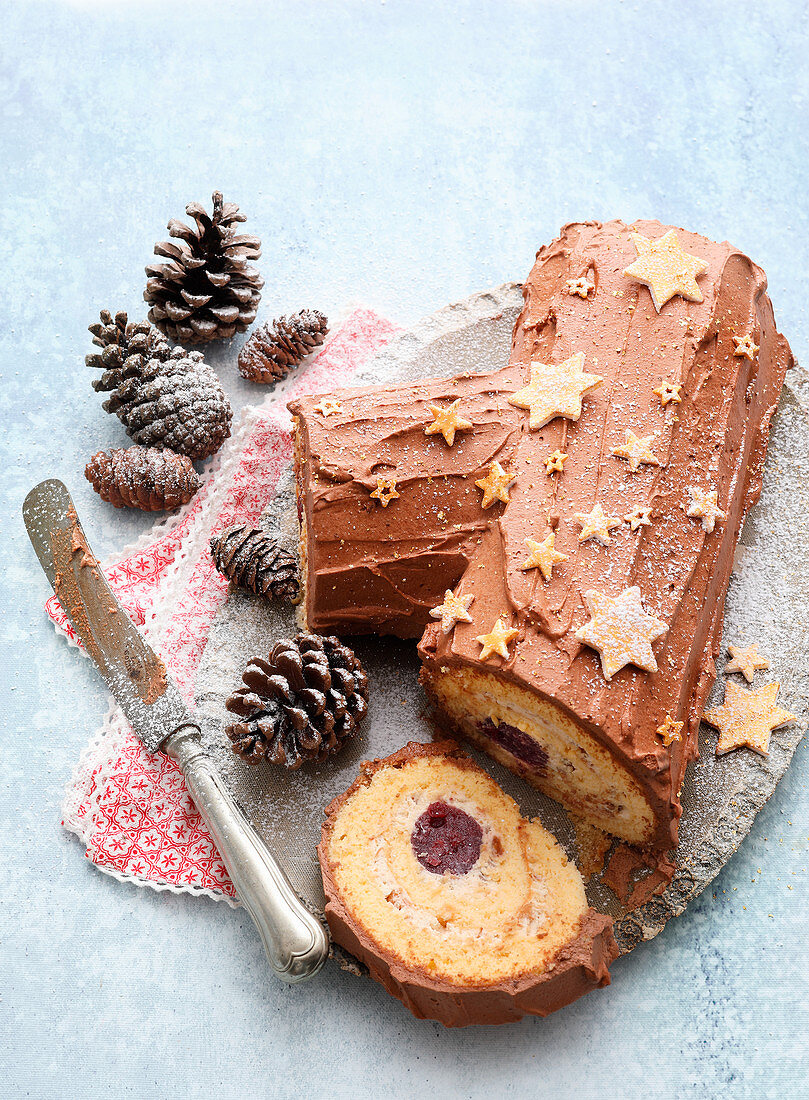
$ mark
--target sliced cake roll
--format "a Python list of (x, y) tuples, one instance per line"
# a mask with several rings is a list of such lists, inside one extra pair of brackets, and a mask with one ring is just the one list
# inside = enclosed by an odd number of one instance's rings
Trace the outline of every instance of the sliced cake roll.
[(356, 782), (327, 808), (319, 854), (327, 902), (326, 915), (334, 939), (368, 967), (370, 974), (420, 1018), (436, 1019), (447, 1026), (505, 1023), (529, 1014), (544, 1016), (609, 981), (608, 965), (618, 954), (608, 918), (588, 908), (581, 876), (552, 836), (537, 822), (521, 818), (517, 805), (451, 741), (429, 745), (411, 743), (389, 758), (364, 764)]

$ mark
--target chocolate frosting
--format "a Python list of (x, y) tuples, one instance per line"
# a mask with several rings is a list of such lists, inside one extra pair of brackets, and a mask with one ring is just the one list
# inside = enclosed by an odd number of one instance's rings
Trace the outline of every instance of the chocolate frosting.
[(167, 691), (167, 671), (164, 663), (139, 636), (133, 637), (130, 623), (100, 573), (100, 566), (89, 547), (72, 505), (67, 514), (68, 524), (50, 531), (50, 542), (55, 572), (54, 587), (63, 609), (75, 626), (88, 653), (102, 672), (109, 667), (109, 655), (122, 655), (126, 663), (130, 682), (136, 694), (146, 706), (151, 706)]
[[(314, 410), (319, 398), (305, 398), (289, 405), (297, 420), (299, 505), (306, 524), (306, 614), (310, 629), (422, 635), (420, 654), (428, 665), (481, 667), (553, 701), (611, 750), (640, 781), (655, 813), (654, 848), (674, 847), (684, 767), (696, 753), (699, 716), (712, 683), (734, 550), (746, 512), (759, 496), (769, 425), (792, 353), (776, 330), (764, 272), (733, 246), (678, 229), (681, 247), (708, 264), (698, 281), (703, 301), (674, 297), (657, 313), (647, 287), (623, 274), (636, 257), (631, 231), (656, 240), (670, 228), (653, 221), (568, 224), (555, 242), (541, 249), (524, 287), (524, 306), (516, 324), (508, 366), (488, 373), (405, 385), (340, 391), (341, 413), (328, 417)], [(573, 635), (588, 618), (582, 595), (591, 587), (614, 595), (638, 585), (646, 612), (664, 621), (668, 632), (654, 644), (657, 672), (627, 666), (606, 681), (597, 654)], [(509, 404), (508, 397), (528, 383), (531, 358), (557, 364), (580, 352), (585, 354), (584, 370), (602, 377), (601, 385), (585, 395), (579, 421), (556, 417), (538, 431), (529, 431), (528, 413)], [(649, 506), (653, 522), (632, 532), (627, 522), (611, 532), (611, 545), (579, 541), (575, 513), (589, 513), (596, 503), (618, 517)], [(475, 429), (459, 434), (451, 449), (440, 436), (424, 436), (431, 405), (457, 400)], [(447, 588), (473, 595), (472, 624), (460, 623), (447, 635), (428, 616)], [(555, 529), (555, 549), (568, 555), (546, 583), (538, 570), (523, 571), (526, 538), (540, 540)], [(495, 460), (516, 476), (508, 502), (483, 510), (475, 483)], [(478, 637), (502, 615), (521, 632), (506, 661), (494, 655), (481, 663)], [(689, 486), (718, 490), (718, 507), (727, 514), (710, 534), (686, 512)], [(659, 465), (643, 464), (634, 472), (611, 451), (624, 442), (626, 431), (651, 436)], [(400, 496), (383, 509), (369, 496), (378, 476), (395, 477)], [(683, 739), (666, 747), (656, 731), (668, 715), (687, 724)], [(665, 381), (681, 385), (681, 402), (664, 406), (653, 390)], [(760, 349), (752, 359), (736, 353), (733, 337), (750, 334)], [(543, 459), (557, 449), (568, 455), (562, 474), (547, 475)], [(570, 292), (566, 281), (584, 277), (593, 287), (586, 300)]]
[[(467, 569), (475, 548), (499, 510), (480, 508), (481, 492), (473, 485), (493, 461), (513, 455), (521, 435), (522, 412), (507, 403), (507, 396), (522, 385), (518, 369), (509, 368), (490, 374), (420, 382), (398, 387), (366, 387), (339, 391), (340, 413), (328, 416), (316, 409), (319, 398), (303, 398), (288, 405), (298, 423), (298, 498), (308, 533), (305, 618), (312, 629), (345, 633), (391, 633), (403, 637), (420, 637), (434, 607), (447, 588), (453, 588)], [(474, 423), (474, 431), (461, 433), (449, 449), (441, 435), (425, 436), (425, 426), (432, 422), (430, 404), (444, 405), (459, 397)], [(384, 508), (370, 496), (379, 477), (395, 476), (399, 497)]]
[(370, 975), (420, 1019), (434, 1019), (449, 1027), (514, 1022), (527, 1014), (545, 1016), (577, 999), (590, 990), (610, 984), (609, 965), (618, 955), (610, 918), (590, 909), (583, 914), (577, 935), (558, 952), (551, 965), (541, 974), (521, 975), (498, 984), (464, 987), (436, 980), (425, 971), (408, 966), (374, 940), (372, 931), (358, 925), (340, 897), (328, 853), (331, 834), (340, 808), (383, 767), (398, 767), (419, 756), (443, 756), (461, 767), (477, 767), (455, 743), (447, 741), (424, 745), (412, 742), (386, 759), (362, 763), (359, 776), (348, 790), (328, 805), (318, 852), (327, 902), (325, 913), (333, 939), (368, 967)]

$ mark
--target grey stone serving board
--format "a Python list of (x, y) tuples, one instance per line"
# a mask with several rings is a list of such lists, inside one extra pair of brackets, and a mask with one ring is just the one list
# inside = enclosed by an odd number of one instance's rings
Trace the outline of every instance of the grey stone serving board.
[[(805, 607), (809, 606), (809, 570), (805, 570), (809, 520), (809, 377), (798, 368), (791, 372), (773, 426), (761, 500), (748, 517), (737, 552), (727, 599), (723, 645), (755, 642), (771, 662), (770, 673), (757, 673), (757, 684), (776, 677), (782, 684), (779, 703), (797, 715), (798, 721), (773, 733), (767, 758), (743, 748), (720, 758), (715, 756), (716, 732), (702, 725), (699, 760), (689, 766), (682, 791), (683, 808), (676, 874), (664, 893), (628, 914), (597, 873), (587, 885), (590, 904), (614, 917), (616, 937), (623, 953), (653, 937), (712, 881), (737, 848), (786, 769), (805, 728), (809, 702), (809, 663)], [(370, 675), (371, 693), (369, 712), (360, 735), (332, 760), (291, 773), (267, 765), (247, 767), (232, 752), (222, 729), (228, 718), (223, 702), (237, 685), (250, 655), (266, 654), (274, 640), (296, 632), (295, 609), (232, 590), (212, 628), (198, 674), (197, 695), (206, 740), (227, 783), (279, 859), (299, 893), (314, 911), (322, 912), (324, 901), (315, 851), (326, 804), (354, 780), (361, 760), (388, 755), (410, 740), (429, 742), (437, 731), (417, 679), (419, 666), (414, 643), (367, 636), (351, 642)], [(443, 309), (398, 337), (353, 381), (361, 383), (387, 383), (485, 370), (507, 362), (513, 325), (522, 304), (520, 284), (508, 284)], [(565, 810), (483, 755), (472, 753), (530, 817), (538, 816), (575, 860), (578, 856), (574, 830)], [(261, 523), (292, 551), (297, 549), (297, 527), (290, 467)], [(711, 702), (722, 701), (724, 649)]]

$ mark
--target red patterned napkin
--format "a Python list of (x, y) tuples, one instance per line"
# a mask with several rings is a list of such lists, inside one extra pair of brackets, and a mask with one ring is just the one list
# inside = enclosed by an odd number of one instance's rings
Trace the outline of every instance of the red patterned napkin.
[[(326, 391), (349, 382), (352, 376), (396, 332), (395, 326), (368, 310), (357, 310), (344, 322), (285, 396), (245, 410), (234, 434), (217, 457), (199, 493), (179, 515), (155, 527), (137, 547), (104, 571), (120, 602), (162, 656), (187, 699), (192, 700), (197, 668), (216, 612), (226, 598), (228, 583), (214, 568), (208, 548), (209, 537), (237, 520), (258, 523), (293, 452), (285, 401), (299, 394)], [(113, 877), (158, 889), (182, 890), (232, 900), (234, 889), (206, 828), (189, 797), (179, 767), (162, 753), (149, 756), (114, 703), (104, 724), (84, 751), (66, 792), (63, 825), (85, 842), (87, 858)], [(73, 644), (79, 644), (55, 595), (45, 604), (48, 615)]]

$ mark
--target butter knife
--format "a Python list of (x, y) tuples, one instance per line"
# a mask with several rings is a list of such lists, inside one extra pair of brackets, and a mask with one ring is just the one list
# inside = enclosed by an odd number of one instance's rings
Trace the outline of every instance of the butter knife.
[(211, 834), (240, 899), (257, 926), (272, 970), (283, 981), (292, 984), (311, 978), (325, 962), (329, 947), (328, 935), (321, 922), (304, 907), (278, 863), (224, 785), (212, 759), (202, 747), (199, 721), (184, 701), (162, 660), (149, 646), (119, 604), (87, 542), (70, 495), (62, 482), (51, 478), (37, 485), (24, 500), (23, 517), (35, 552), (76, 633), (148, 752), (162, 751), (178, 763), (185, 778), (187, 788)]

